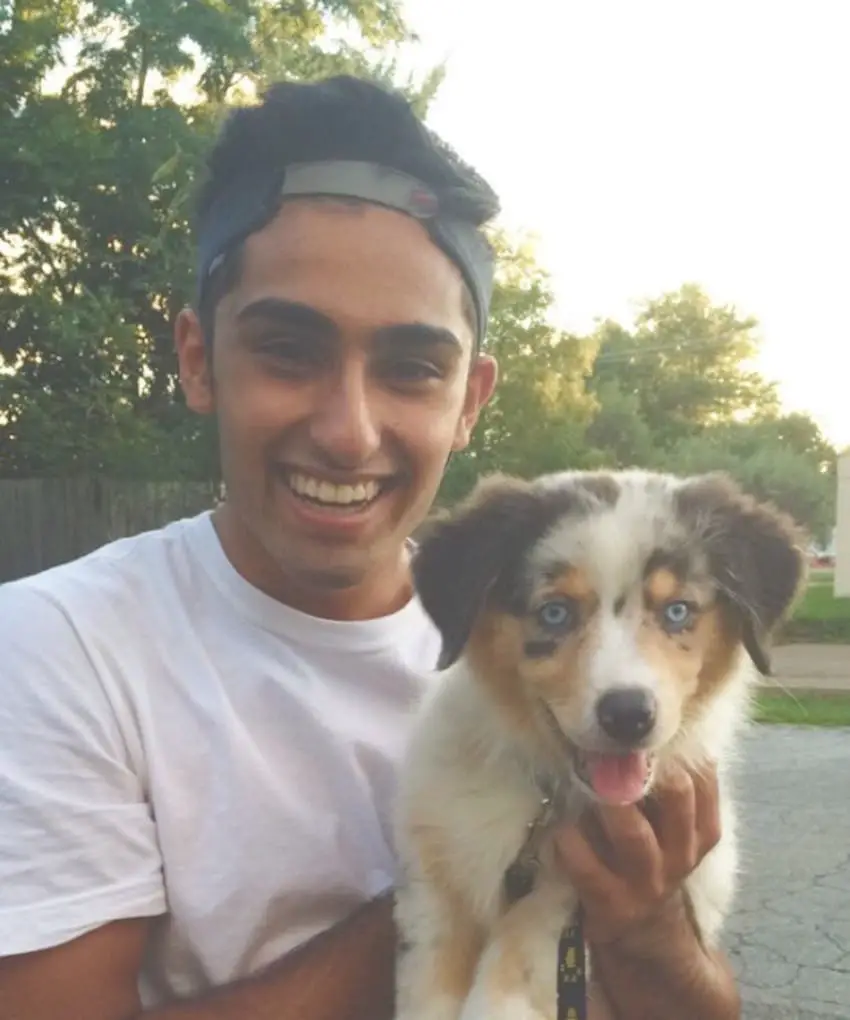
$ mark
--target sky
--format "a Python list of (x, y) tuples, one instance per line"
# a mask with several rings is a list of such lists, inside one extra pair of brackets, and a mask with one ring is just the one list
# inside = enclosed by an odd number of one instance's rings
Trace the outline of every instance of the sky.
[(836, 444), (850, 446), (850, 367), (843, 368), (849, 345), (850, 241), (850, 2), (833, 0), (529, 0), (503, 5), (493, 0), (403, 0), (408, 20), (423, 39), (416, 59), (426, 67), (445, 60), (448, 74), (429, 115), (429, 123), (490, 181), (502, 198), (504, 225), (536, 236), (538, 259), (551, 275), (557, 298), (556, 318), (567, 328), (587, 329), (598, 316), (629, 320), (636, 302), (693, 281), (714, 298), (758, 319), (764, 347), (758, 368), (778, 383), (786, 407), (808, 411)]

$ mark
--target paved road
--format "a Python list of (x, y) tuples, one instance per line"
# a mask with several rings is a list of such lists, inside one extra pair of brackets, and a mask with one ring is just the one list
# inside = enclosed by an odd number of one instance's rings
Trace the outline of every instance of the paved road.
[(744, 742), (744, 756), (738, 768), (744, 872), (736, 910), (728, 925), (727, 945), (740, 980), (745, 1002), (744, 1020), (829, 1020), (850, 1018), (850, 729), (835, 730), (765, 726), (755, 728)]

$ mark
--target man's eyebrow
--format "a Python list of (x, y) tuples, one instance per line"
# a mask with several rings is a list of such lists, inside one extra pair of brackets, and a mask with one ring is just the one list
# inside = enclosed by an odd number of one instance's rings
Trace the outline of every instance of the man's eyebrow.
[(257, 299), (240, 309), (236, 316), (237, 322), (244, 323), (257, 320), (284, 324), (315, 333), (334, 335), (338, 333), (338, 329), (333, 320), (309, 305), (279, 298), (268, 298)]
[(396, 324), (380, 328), (375, 333), (375, 340), (379, 345), (387, 348), (396, 347), (424, 349), (422, 348), (451, 348), (459, 355), (464, 350), (461, 341), (451, 330), (425, 323), (410, 323)]
[[(333, 319), (309, 305), (280, 298), (266, 297), (252, 302), (240, 309), (236, 316), (237, 322), (244, 323), (254, 321), (275, 322), (316, 334), (322, 334), (329, 337), (339, 335), (339, 329)], [(374, 331), (373, 341), (382, 348), (402, 347), (408, 350), (439, 347), (452, 349), (459, 354), (463, 351), (462, 343), (456, 335), (449, 329), (422, 322), (393, 323), (380, 327)]]

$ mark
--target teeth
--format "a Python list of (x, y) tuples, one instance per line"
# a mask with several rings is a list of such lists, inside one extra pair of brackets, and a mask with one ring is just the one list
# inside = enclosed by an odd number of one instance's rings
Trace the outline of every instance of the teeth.
[(323, 503), (337, 505), (346, 505), (371, 501), (381, 492), (379, 483), (372, 481), (355, 485), (338, 485), (303, 474), (296, 473), (289, 476), (290, 487), (298, 494)]

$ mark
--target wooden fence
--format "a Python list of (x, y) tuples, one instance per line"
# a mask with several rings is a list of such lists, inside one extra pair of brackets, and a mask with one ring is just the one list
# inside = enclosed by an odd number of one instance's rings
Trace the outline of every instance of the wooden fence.
[(114, 539), (139, 533), (212, 507), (218, 498), (218, 487), (212, 483), (158, 483), (117, 481), (97, 478), (0, 480), (0, 584), (76, 558)]

